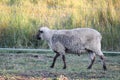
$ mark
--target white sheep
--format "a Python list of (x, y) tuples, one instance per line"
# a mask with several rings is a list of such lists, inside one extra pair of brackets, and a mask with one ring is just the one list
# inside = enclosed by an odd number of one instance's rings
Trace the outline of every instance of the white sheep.
[(47, 42), (49, 46), (56, 54), (53, 60), (53, 62), (51, 66), (51, 68), (53, 68), (55, 64), (55, 62), (58, 56), (62, 55), (62, 60), (63, 58), (64, 65), (63, 69), (67, 68), (66, 67), (65, 53), (71, 53), (79, 55), (82, 53), (80, 52), (88, 52), (90, 55), (91, 62), (89, 66), (88, 65), (88, 69), (91, 69), (93, 64), (95, 60), (95, 56), (98, 55), (102, 61), (103, 65), (103, 69), (106, 70), (107, 70), (104, 58), (104, 56), (101, 50), (101, 41), (102, 37), (100, 33), (94, 29), (88, 28), (78, 28), (69, 30), (65, 29), (67, 30), (52, 30), (47, 27), (41, 27), (38, 32), (37, 35), (37, 39), (41, 39), (47, 41)]

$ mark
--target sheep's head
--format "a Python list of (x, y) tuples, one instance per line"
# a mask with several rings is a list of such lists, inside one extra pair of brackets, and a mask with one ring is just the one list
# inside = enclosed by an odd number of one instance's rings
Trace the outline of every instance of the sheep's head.
[(46, 40), (46, 39), (49, 35), (48, 34), (50, 33), (48, 33), (50, 29), (47, 27), (41, 27), (38, 31), (38, 32), (36, 36), (38, 40), (42, 40), (40, 39), (45, 40)]

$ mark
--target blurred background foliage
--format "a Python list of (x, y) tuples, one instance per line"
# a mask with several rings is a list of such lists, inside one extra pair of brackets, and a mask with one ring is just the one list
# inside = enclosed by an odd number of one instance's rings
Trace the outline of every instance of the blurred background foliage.
[(0, 47), (3, 48), (48, 48), (48, 45), (43, 41), (39, 41), (35, 39), (35, 35), (40, 26), (47, 26), (51, 28), (52, 29), (68, 29), (80, 27), (90, 27), (96, 29), (101, 33), (103, 37), (102, 42), (102, 50), (119, 51), (120, 49), (120, 0), (0, 0)]

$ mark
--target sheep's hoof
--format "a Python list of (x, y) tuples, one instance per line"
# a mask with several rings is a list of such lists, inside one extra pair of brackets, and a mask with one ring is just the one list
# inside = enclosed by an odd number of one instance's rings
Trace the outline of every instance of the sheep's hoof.
[(54, 66), (50, 66), (50, 68), (54, 68)]
[(103, 68), (106, 72), (107, 68), (104, 64)]
[(66, 69), (66, 65), (65, 67), (62, 68), (65, 69)]
[(87, 69), (91, 69), (91, 65), (90, 67), (89, 65)]

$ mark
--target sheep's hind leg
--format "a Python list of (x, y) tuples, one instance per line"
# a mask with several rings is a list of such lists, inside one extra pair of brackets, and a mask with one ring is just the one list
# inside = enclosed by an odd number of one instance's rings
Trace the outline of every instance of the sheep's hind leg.
[(107, 70), (106, 63), (105, 62), (105, 58), (103, 54), (102, 56), (100, 56), (101, 61), (102, 59), (103, 65), (103, 69), (106, 70)]
[(88, 50), (89, 56), (91, 60), (90, 64), (87, 69), (91, 69), (93, 64), (94, 64), (95, 58), (95, 53), (93, 53), (93, 52), (89, 50), (89, 52)]
[(108, 70), (107, 69), (105, 61), (105, 57), (101, 50), (97, 51), (96, 52), (96, 53), (100, 58), (102, 60), (103, 68), (104, 70)]
[(60, 55), (60, 54), (56, 52), (56, 54), (53, 60), (53, 62), (51, 66), (49, 67), (53, 68), (54, 68), (54, 67), (56, 60)]

